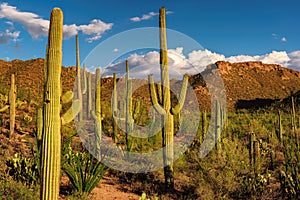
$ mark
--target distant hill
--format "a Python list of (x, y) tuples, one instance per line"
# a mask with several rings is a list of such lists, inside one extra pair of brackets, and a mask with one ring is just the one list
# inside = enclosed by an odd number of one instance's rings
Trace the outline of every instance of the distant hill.
[[(229, 109), (248, 107), (260, 105), (261, 106), (267, 105), (274, 100), (280, 100), (288, 97), (291, 92), (297, 93), (300, 89), (300, 72), (273, 64), (264, 64), (260, 62), (250, 62), (232, 63), (221, 61), (214, 64), (218, 68), (223, 80), (227, 97), (227, 105)], [(25, 61), (19, 60), (14, 60), (9, 62), (0, 60), (0, 93), (7, 94), (9, 90), (10, 80), (10, 74), (15, 72), (16, 78), (16, 82), (18, 90), (18, 97), (23, 100), (31, 99), (41, 103), (43, 87), (43, 71), (44, 59), (39, 58)], [(210, 73), (215, 68), (208, 66), (205, 71), (200, 74), (190, 76), (189, 81), (193, 88), (198, 98), (201, 109), (209, 110), (210, 102), (209, 92), (202, 77)], [(74, 82), (76, 74), (76, 68), (74, 67), (62, 67), (62, 77), (63, 91), (73, 90)], [(103, 78), (102, 83), (104, 100), (108, 100), (111, 98), (112, 78)], [(147, 85), (139, 89), (134, 93), (134, 97), (146, 100), (150, 99)], [(147, 80), (139, 80), (143, 83), (147, 83)], [(179, 81), (173, 80), (174, 85)]]

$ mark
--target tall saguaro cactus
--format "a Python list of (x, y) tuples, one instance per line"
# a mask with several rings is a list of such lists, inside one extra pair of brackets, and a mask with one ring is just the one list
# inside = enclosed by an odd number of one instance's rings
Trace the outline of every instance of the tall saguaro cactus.
[(157, 96), (154, 83), (153, 75), (149, 75), (150, 94), (153, 105), (157, 112), (163, 115), (162, 126), (162, 132), (163, 146), (164, 148), (163, 153), (164, 169), (165, 183), (167, 188), (174, 188), (173, 163), (174, 152), (173, 151), (174, 125), (174, 120), (173, 116), (179, 113), (183, 106), (185, 99), (187, 88), (188, 80), (188, 76), (184, 75), (183, 83), (180, 94), (179, 98), (179, 102), (176, 106), (172, 108), (171, 105), (170, 84), (168, 68), (168, 55), (167, 51), (166, 30), (166, 18), (165, 20), (166, 13), (166, 9), (161, 7), (159, 14), (160, 40), (160, 58), (161, 80), (161, 97), (162, 102), (159, 102)]
[(16, 113), (15, 109), (16, 93), (15, 78), (14, 74), (11, 74), (11, 86), (9, 96), (9, 100), (10, 116), (10, 132), (9, 137), (12, 137), (14, 133), (15, 125), (15, 111)]
[(112, 106), (113, 122), (113, 138), (115, 143), (117, 143), (118, 137), (118, 125), (117, 120), (119, 116), (118, 108), (117, 93), (117, 88), (116, 73), (113, 73), (113, 89)]
[[(82, 110), (82, 95), (81, 82), (81, 78), (80, 61), (79, 48), (78, 39), (78, 35), (76, 35), (76, 60), (77, 76), (77, 97), (81, 103), (80, 106), (80, 110)], [(78, 121), (81, 122), (82, 120), (82, 115), (81, 111), (78, 115)]]
[(42, 147), (41, 168), (41, 180), (40, 199), (45, 200), (49, 200), (58, 199), (59, 189), (61, 145), (61, 126), (60, 109), (61, 85), (61, 75), (62, 53), (63, 24), (63, 14), (60, 8), (54, 8), (51, 13), (48, 42), (47, 65), (47, 77), (45, 81), (44, 107)]
[(98, 160), (100, 159), (101, 151), (100, 142), (101, 144), (102, 130), (102, 124), (101, 107), (101, 81), (100, 68), (96, 69), (96, 74), (95, 83), (96, 87), (95, 94), (95, 113), (96, 131), (95, 130), (96, 138), (96, 144), (97, 150)]
[(134, 122), (132, 116), (133, 112), (132, 111), (132, 83), (130, 79), (129, 72), (128, 60), (126, 60), (126, 75), (125, 79), (126, 83), (126, 143), (127, 151), (130, 151), (132, 147), (132, 136), (130, 136), (133, 130), (133, 124)]

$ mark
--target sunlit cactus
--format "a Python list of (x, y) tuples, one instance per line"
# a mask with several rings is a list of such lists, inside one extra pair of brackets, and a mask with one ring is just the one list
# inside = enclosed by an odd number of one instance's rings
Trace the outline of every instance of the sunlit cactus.
[(15, 125), (16, 106), (16, 92), (15, 77), (13, 73), (11, 76), (11, 83), (9, 95), (9, 102), (10, 124), (10, 128), (9, 137), (12, 137), (14, 133)]
[(126, 60), (126, 75), (125, 79), (126, 89), (126, 109), (126, 145), (127, 151), (130, 151), (132, 147), (132, 136), (129, 134), (132, 134), (133, 129), (134, 121), (132, 117), (133, 111), (132, 106), (132, 82), (130, 79), (129, 71), (128, 60)]
[(112, 106), (113, 123), (113, 138), (115, 143), (119, 142), (118, 141), (118, 130), (119, 132), (118, 126), (117, 119), (118, 121), (119, 113), (117, 97), (117, 82), (116, 73), (114, 73), (113, 76), (113, 89)]
[(168, 59), (166, 33), (166, 18), (165, 20), (166, 13), (166, 9), (161, 7), (159, 15), (160, 39), (160, 57), (161, 79), (161, 89), (157, 89), (159, 94), (161, 90), (161, 102), (159, 102), (160, 97), (157, 97), (157, 94), (154, 83), (153, 75), (149, 75), (150, 94), (152, 103), (157, 112), (163, 116), (162, 125), (162, 131), (163, 147), (165, 147), (163, 153), (164, 170), (165, 182), (167, 188), (174, 188), (173, 162), (174, 160), (173, 142), (174, 134), (174, 120), (173, 116), (178, 114), (181, 110), (184, 104), (187, 89), (188, 79), (187, 75), (184, 76), (183, 83), (180, 94), (178, 104), (172, 108), (171, 105), (170, 84), (168, 66)]
[(62, 53), (63, 24), (63, 14), (60, 8), (54, 8), (51, 13), (48, 42), (47, 65), (47, 73), (45, 82), (44, 103), (42, 148), (41, 165), (41, 180), (40, 199), (47, 200), (58, 199), (59, 191), (61, 145), (61, 129), (60, 106), (61, 88), (61, 75)]

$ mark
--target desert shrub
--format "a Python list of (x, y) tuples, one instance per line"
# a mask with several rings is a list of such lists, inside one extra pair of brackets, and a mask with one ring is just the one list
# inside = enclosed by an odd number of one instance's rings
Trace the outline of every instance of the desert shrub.
[(19, 181), (20, 181), (26, 185), (30, 186), (32, 185), (36, 185), (39, 181), (39, 169), (38, 162), (33, 158), (28, 158), (18, 155), (20, 154), (16, 154), (15, 153), (14, 158), (6, 160), (6, 164), (8, 168), (8, 174), (13, 177), (14, 180)]

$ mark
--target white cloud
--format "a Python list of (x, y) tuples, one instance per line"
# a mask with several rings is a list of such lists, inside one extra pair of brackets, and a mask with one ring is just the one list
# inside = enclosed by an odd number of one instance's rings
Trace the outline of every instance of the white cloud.
[(289, 64), (288, 62), (288, 67), (295, 69), (299, 71), (300, 71), (300, 50), (296, 51), (295, 51), (288, 54), (288, 55), (290, 59)]
[(145, 14), (141, 17), (134, 17), (129, 19), (134, 22), (139, 22), (139, 21), (151, 19), (152, 17), (158, 15), (158, 13), (152, 12), (147, 13), (149, 14)]
[(281, 40), (283, 42), (287, 42), (287, 41), (286, 37), (282, 37)]
[[(159, 15), (159, 13), (154, 12), (150, 12), (147, 14), (142, 15), (142, 17), (136, 17), (138, 16), (130, 18), (131, 21), (135, 22), (139, 22), (144, 20), (148, 20), (152, 18), (157, 15)], [(166, 14), (173, 14), (173, 12), (171, 11), (167, 11)]]
[(113, 52), (118, 52), (119, 50), (120, 49), (117, 48), (113, 49)]
[(20, 34), (20, 31), (16, 31), (12, 32), (8, 29), (6, 29), (5, 32), (1, 32), (0, 30), (0, 44), (8, 44), (10, 40), (14, 41), (14, 42), (18, 41), (18, 38)]
[[(222, 54), (215, 53), (208, 50), (199, 50), (190, 52), (186, 57), (183, 53), (183, 47), (178, 47), (177, 49), (168, 49), (169, 60), (169, 64), (170, 76), (173, 78), (182, 78), (182, 75), (186, 73), (191, 74), (195, 74), (200, 72), (204, 70), (207, 65), (214, 63), (218, 61), (239, 62), (256, 61), (260, 61), (267, 64), (278, 64), (283, 66), (292, 68), (300, 70), (300, 51), (295, 51), (288, 54), (284, 51), (273, 51), (270, 53), (262, 55), (248, 56), (250, 55), (241, 55), (226, 57)], [(155, 77), (159, 77), (160, 73), (159, 58), (159, 53), (155, 51), (152, 51), (142, 55), (134, 54), (130, 55), (127, 59), (129, 63), (130, 68), (132, 77), (141, 78), (146, 78), (150, 74), (154, 74)], [(118, 76), (123, 76), (125, 73), (125, 62), (117, 62), (119, 63), (112, 64), (106, 67), (103, 76), (111, 76), (113, 72), (117, 72)]]
[[(34, 13), (28, 12), (19, 11), (16, 7), (8, 5), (8, 3), (0, 3), (0, 18), (5, 18), (15, 22), (21, 23), (24, 27), (29, 33), (35, 39), (41, 36), (47, 36), (49, 27), (49, 20), (42, 19), (41, 17)], [(75, 35), (81, 30), (83, 34), (91, 36), (86, 40), (89, 42), (100, 39), (102, 34), (106, 31), (111, 29), (114, 23), (106, 23), (98, 19), (94, 19), (87, 25), (78, 25), (74, 24), (70, 25), (63, 25), (64, 33), (64, 38), (68, 38)]]

